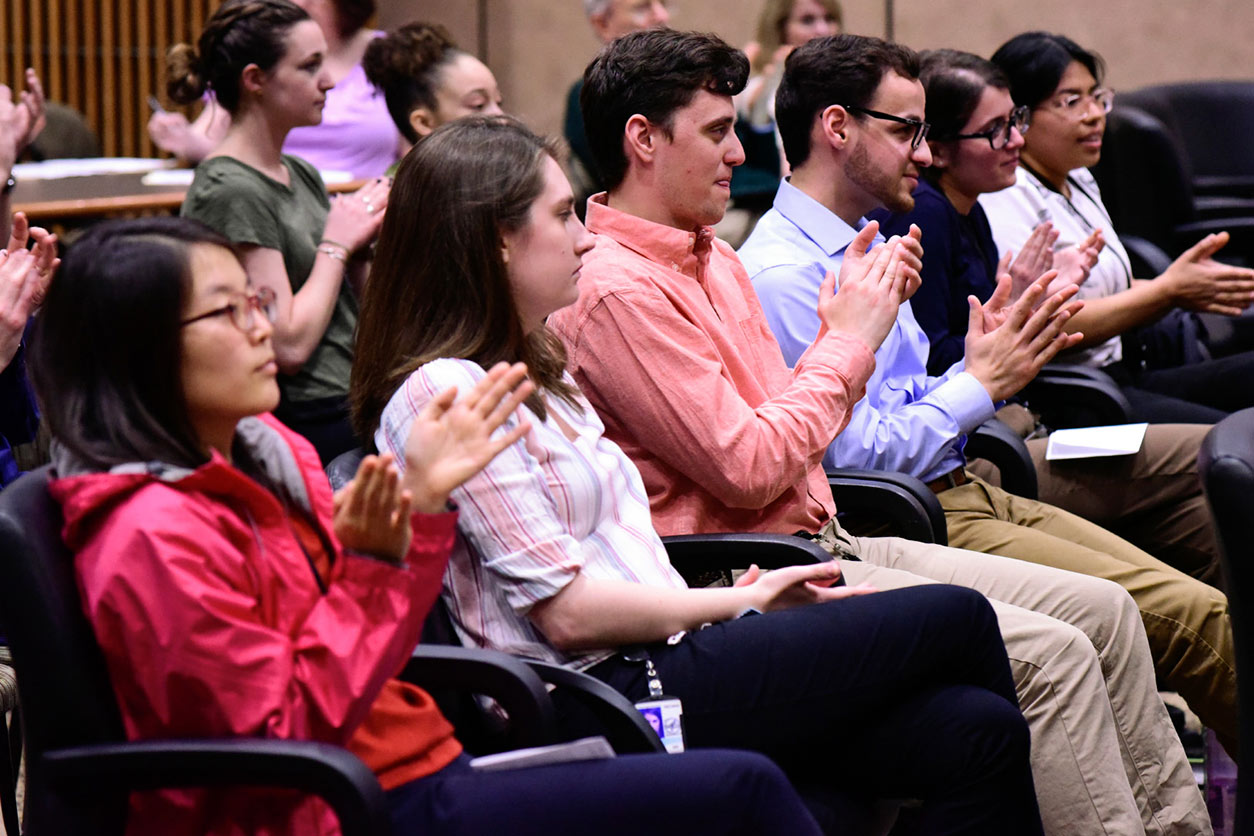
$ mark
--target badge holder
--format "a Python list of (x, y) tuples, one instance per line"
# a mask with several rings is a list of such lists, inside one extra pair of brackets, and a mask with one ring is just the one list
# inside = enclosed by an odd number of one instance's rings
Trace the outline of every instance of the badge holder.
[(653, 663), (646, 650), (641, 649), (623, 655), (627, 661), (644, 662), (650, 697), (634, 704), (636, 709), (644, 716), (662, 741), (667, 752), (671, 754), (685, 752), (685, 746), (682, 716), (683, 712), (681, 700), (664, 694), (660, 678)]

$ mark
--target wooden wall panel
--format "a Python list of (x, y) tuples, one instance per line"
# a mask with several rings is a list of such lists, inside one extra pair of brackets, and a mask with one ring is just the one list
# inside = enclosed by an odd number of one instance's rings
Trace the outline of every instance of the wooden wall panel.
[(40, 75), (50, 99), (69, 105), (82, 112), (99, 137), (105, 155), (151, 156), (157, 153), (144, 128), (151, 112), (146, 99), (155, 94), (166, 106), (164, 56), (171, 45), (194, 38), (219, 0), (3, 0), (0, 4), (0, 82), (21, 87), (24, 68), (32, 65)]

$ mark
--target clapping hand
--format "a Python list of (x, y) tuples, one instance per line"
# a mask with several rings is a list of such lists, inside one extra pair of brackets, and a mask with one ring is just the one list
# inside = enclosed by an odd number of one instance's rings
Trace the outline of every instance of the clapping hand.
[(784, 567), (763, 573), (755, 563), (736, 581), (735, 586), (749, 588), (758, 593), (755, 597), (755, 608), (763, 612), (869, 594), (878, 591), (868, 584), (833, 586), (841, 577), (840, 565), (835, 561), (825, 563)]
[(435, 397), (416, 417), (406, 443), (405, 487), (411, 492), (415, 509), (427, 512), (436, 512), (444, 508), (452, 491), (481, 470), (499, 453), (524, 436), (531, 428), (530, 421), (522, 420), (514, 428), (494, 438), (493, 433), (501, 427), (534, 390), (534, 384), (525, 379), (526, 367), (522, 364), (497, 363), (472, 389), (458, 400), (456, 387), (446, 390)]

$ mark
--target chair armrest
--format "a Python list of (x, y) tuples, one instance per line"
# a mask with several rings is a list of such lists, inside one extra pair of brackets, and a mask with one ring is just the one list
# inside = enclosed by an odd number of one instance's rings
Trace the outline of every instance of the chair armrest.
[(602, 732), (618, 754), (666, 752), (659, 736), (625, 696), (595, 677), (559, 665), (537, 660), (525, 660), (527, 664), (536, 675), (590, 712), (603, 730)]
[(520, 748), (551, 744), (556, 738), (557, 723), (552, 703), (541, 679), (519, 658), (495, 650), (437, 645), (419, 645), (399, 676), (402, 680), (430, 690), (436, 688), (489, 697), (497, 703), (508, 717), (507, 748)]
[(1003, 489), (1015, 495), (1030, 499), (1038, 498), (1038, 482), (1034, 463), (1022, 438), (1004, 423), (996, 418), (992, 418), (982, 424), (967, 436), (965, 452), (968, 457), (985, 459), (993, 463), (999, 470)]
[(714, 572), (745, 568), (755, 563), (763, 569), (773, 569), (797, 564), (827, 562), (832, 556), (811, 540), (791, 535), (748, 533), (720, 533), (715, 534), (681, 535), (662, 538), (671, 564), (687, 579)]
[(948, 545), (946, 523), (943, 510), (935, 494), (917, 478), (902, 473), (848, 468), (827, 470), (828, 481), (839, 512), (853, 515), (887, 519), (894, 535), (918, 541)]
[(1035, 412), (1040, 414), (1045, 425), (1055, 429), (1079, 426), (1105, 425), (1129, 423), (1133, 420), (1133, 410), (1127, 398), (1112, 378), (1099, 370), (1067, 364), (1048, 364), (1019, 394)]
[(377, 836), (392, 833), (389, 811), (382, 788), (369, 768), (342, 746), (306, 741), (237, 738), (226, 740), (156, 740), (94, 745), (53, 750), (42, 753), (38, 767), (49, 787), (68, 802), (98, 790), (107, 794), (124, 791), (216, 786), (259, 786), (300, 790), (320, 797), (336, 812), (344, 836)]
[(1120, 236), (1120, 241), (1129, 255), (1134, 276), (1144, 278), (1151, 278), (1159, 275), (1169, 268), (1173, 260), (1162, 248), (1146, 239), (1136, 236)]

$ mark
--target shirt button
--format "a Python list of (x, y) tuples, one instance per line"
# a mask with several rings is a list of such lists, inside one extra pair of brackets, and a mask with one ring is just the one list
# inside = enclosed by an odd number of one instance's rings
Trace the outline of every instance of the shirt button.
[(679, 269), (679, 265), (677, 263), (673, 262), (671, 264), (671, 268), (676, 271)]

